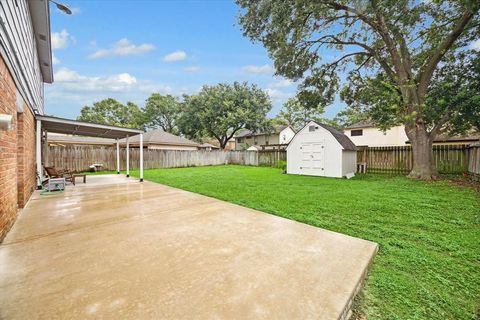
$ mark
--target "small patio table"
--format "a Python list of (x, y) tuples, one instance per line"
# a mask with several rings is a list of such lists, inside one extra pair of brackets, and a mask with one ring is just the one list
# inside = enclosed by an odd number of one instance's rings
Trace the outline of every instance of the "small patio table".
[(75, 185), (75, 181), (77, 177), (83, 177), (83, 183), (86, 183), (86, 174), (73, 174), (73, 180), (72, 178), (73, 185)]

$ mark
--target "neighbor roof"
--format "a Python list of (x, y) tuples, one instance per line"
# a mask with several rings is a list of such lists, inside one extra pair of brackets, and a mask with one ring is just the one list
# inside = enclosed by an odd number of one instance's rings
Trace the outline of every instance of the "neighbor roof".
[(200, 145), (197, 147), (204, 148), (214, 148), (219, 149), (219, 147), (211, 144), (209, 143), (204, 143)]
[[(149, 131), (143, 134), (143, 144), (146, 145), (152, 144), (151, 145), (173, 145), (194, 146), (198, 146), (199, 144), (195, 142), (182, 137), (171, 134), (166, 132), (161, 129), (158, 129)], [(140, 139), (139, 135), (129, 137), (129, 144), (135, 145), (139, 144)], [(127, 142), (124, 138), (119, 141), (124, 144)]]
[(349, 138), (349, 137), (335, 128), (329, 125), (321, 123), (313, 122), (316, 124), (322, 127), (331, 133), (334, 137), (340, 144), (343, 148), (345, 150), (349, 150), (353, 151), (357, 150), (356, 146)]
[(269, 134), (279, 133), (288, 127), (290, 127), (287, 125), (282, 125), (284, 126), (280, 126), (274, 127), (274, 131), (270, 132), (253, 132), (249, 130), (246, 130), (240, 133), (233, 138), (238, 138), (250, 136), (256, 136), (260, 135)]
[(96, 137), (80, 136), (60, 134), (53, 134), (48, 131), (48, 143), (69, 144), (75, 144), (98, 145), (112, 145), (117, 141), (114, 139)]
[(346, 127), (346, 129), (351, 129), (364, 128), (375, 127), (374, 123), (372, 121), (368, 120), (364, 121), (362, 121), (358, 122)]

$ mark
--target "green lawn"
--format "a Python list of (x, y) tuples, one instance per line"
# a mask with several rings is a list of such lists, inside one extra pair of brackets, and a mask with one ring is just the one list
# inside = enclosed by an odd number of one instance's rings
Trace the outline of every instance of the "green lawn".
[(396, 176), (374, 175), (359, 176), (351, 180), (287, 175), (281, 174), (279, 169), (259, 167), (227, 166), (145, 170), (145, 179), (210, 196), (323, 228), (366, 239), (379, 243), (380, 249), (371, 269), (362, 294), (355, 312), (370, 319), (479, 319), (480, 285), (480, 197), (478, 192), (472, 189), (450, 185), (446, 182), (427, 183)]

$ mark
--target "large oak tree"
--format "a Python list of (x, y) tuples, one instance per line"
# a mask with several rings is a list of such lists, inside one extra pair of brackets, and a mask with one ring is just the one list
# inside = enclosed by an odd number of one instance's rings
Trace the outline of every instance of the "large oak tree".
[(214, 86), (204, 86), (198, 94), (187, 96), (184, 97), (181, 114), (177, 123), (181, 132), (188, 137), (198, 140), (207, 137), (215, 138), (219, 143), (221, 148), (224, 149), (228, 141), (241, 129), (248, 129), (254, 131), (265, 125), (266, 121), (266, 115), (272, 107), (269, 95), (255, 85), (251, 85), (244, 83), (236, 82), (232, 84), (226, 84), (222, 83)]
[[(442, 116), (430, 122), (426, 122), (425, 101), (435, 72), (446, 56), (461, 49), (480, 36), (479, 25), (479, 0), (423, 1), (393, 0), (339, 0), (335, 1), (287, 0), (236, 0), (242, 9), (239, 20), (245, 35), (264, 44), (274, 61), (277, 73), (293, 80), (303, 79), (300, 89), (300, 95), (316, 103), (329, 103), (340, 85), (339, 70), (362, 77), (381, 74), (383, 84), (390, 86), (394, 95), (388, 98), (398, 103), (388, 106), (395, 119), (385, 116), (388, 121), (403, 123), (413, 149), (413, 167), (410, 176), (426, 179), (435, 178), (437, 173), (433, 160), (432, 143), (435, 137), (448, 121), (448, 116)], [(325, 48), (336, 51), (339, 55), (324, 54)]]
[(93, 106), (84, 106), (81, 110), (80, 115), (77, 120), (96, 123), (133, 128), (142, 128), (144, 120), (143, 115), (143, 111), (136, 104), (129, 102), (125, 105), (112, 98), (109, 98), (93, 103)]
[(145, 124), (149, 128), (154, 128), (152, 129), (160, 128), (167, 132), (175, 134), (178, 131), (176, 127), (176, 119), (179, 117), (181, 101), (180, 103), (177, 98), (172, 95), (162, 95), (158, 93), (153, 93), (147, 100), (143, 111)]

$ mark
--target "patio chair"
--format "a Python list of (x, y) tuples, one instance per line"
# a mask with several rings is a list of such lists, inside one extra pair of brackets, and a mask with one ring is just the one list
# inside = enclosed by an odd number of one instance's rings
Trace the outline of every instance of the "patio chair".
[(74, 186), (75, 184), (75, 180), (71, 171), (67, 170), (58, 170), (54, 167), (44, 167), (45, 171), (46, 171), (49, 178), (63, 178), (66, 180), (64, 181), (71, 182)]

